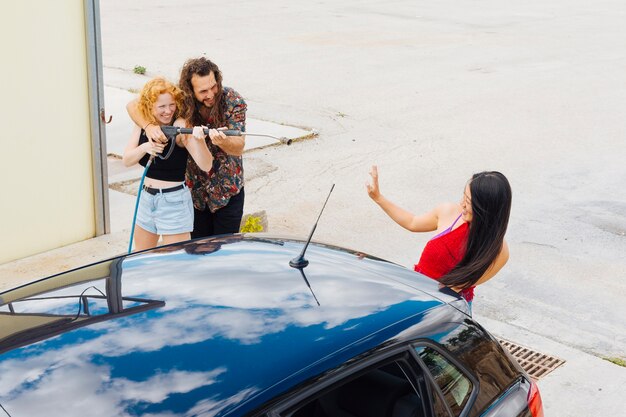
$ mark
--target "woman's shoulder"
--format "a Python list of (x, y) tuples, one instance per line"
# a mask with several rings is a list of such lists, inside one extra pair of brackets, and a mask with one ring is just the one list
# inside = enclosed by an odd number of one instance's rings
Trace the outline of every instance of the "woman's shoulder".
[(461, 204), (448, 202), (449, 203), (443, 203), (436, 207), (435, 210), (438, 220), (438, 229), (442, 227), (448, 227), (462, 212)]
[(456, 203), (446, 202), (448, 203), (443, 203), (436, 207), (436, 211), (439, 217), (445, 217), (458, 216), (462, 211), (460, 204)]

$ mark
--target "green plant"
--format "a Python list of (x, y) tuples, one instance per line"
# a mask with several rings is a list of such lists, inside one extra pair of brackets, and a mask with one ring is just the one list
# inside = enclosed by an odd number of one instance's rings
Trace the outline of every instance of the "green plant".
[(603, 359), (613, 363), (620, 366), (625, 367), (626, 367), (626, 360), (616, 357), (603, 357)]
[(263, 232), (263, 227), (261, 223), (261, 219), (258, 217), (253, 216), (249, 216), (245, 221), (245, 223), (241, 229), (242, 234), (243, 233)]
[(133, 72), (136, 74), (144, 75), (146, 71), (146, 68), (143, 66), (137, 65), (133, 68)]

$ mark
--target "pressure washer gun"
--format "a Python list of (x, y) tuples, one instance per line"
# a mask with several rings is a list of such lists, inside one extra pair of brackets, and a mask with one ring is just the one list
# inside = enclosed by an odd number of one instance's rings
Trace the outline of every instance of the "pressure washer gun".
[[(256, 136), (267, 137), (275, 139), (286, 145), (291, 145), (292, 140), (285, 137), (277, 137), (272, 135), (243, 132), (239, 130), (219, 130), (227, 136), (239, 136), (243, 135), (250, 136)], [(193, 130), (192, 128), (184, 128), (176, 126), (163, 126), (159, 126), (168, 139), (173, 139), (179, 134), (192, 134)], [(210, 129), (206, 128), (202, 131), (207, 135), (209, 134), (209, 130)]]

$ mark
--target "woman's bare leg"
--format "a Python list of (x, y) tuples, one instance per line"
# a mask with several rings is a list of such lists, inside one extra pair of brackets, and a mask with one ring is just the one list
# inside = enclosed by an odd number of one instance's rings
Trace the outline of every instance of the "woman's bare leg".
[(162, 235), (162, 244), (165, 244), (163, 245), (179, 242), (185, 241), (190, 239), (190, 234), (188, 231), (187, 233), (183, 233), (170, 235)]
[(134, 235), (135, 247), (135, 251), (137, 251), (156, 247), (159, 235), (149, 232), (137, 225), (136, 224)]

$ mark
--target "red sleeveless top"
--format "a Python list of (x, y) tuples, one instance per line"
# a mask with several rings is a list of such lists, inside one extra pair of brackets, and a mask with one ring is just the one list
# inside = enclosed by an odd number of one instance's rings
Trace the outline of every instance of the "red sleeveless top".
[[(437, 280), (452, 270), (463, 258), (465, 251), (466, 243), (469, 231), (469, 223), (464, 223), (457, 228), (446, 233), (445, 232), (431, 239), (425, 246), (418, 263), (414, 266), (414, 270), (431, 278)], [(474, 286), (460, 292), (460, 295), (464, 297), (468, 302), (473, 300), (474, 294)]]

